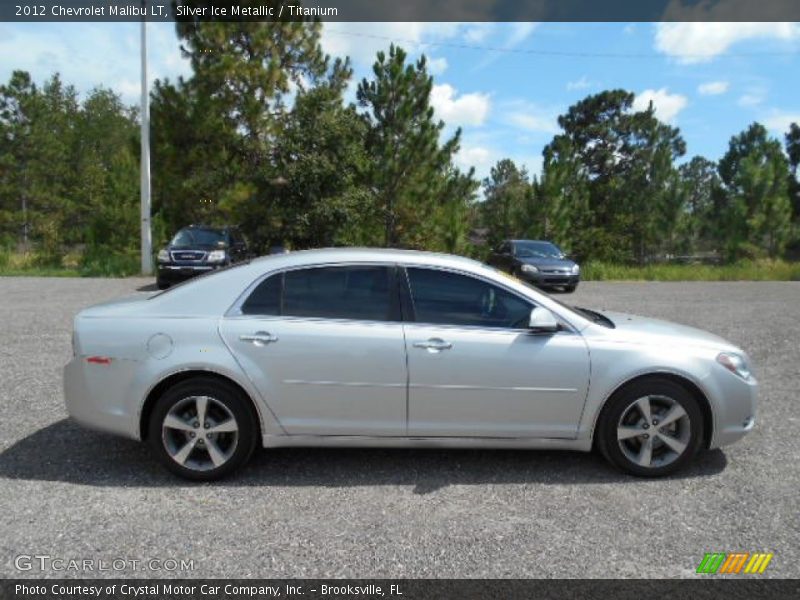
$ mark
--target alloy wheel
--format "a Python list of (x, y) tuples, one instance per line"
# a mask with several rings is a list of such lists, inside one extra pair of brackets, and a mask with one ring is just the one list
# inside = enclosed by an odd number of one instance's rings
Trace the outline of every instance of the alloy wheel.
[(236, 450), (239, 440), (239, 426), (232, 412), (220, 401), (210, 396), (189, 396), (175, 403), (165, 416), (162, 423), (162, 442), (167, 453), (178, 465), (196, 471), (209, 471), (220, 467), (228, 462)]
[(662, 395), (646, 395), (635, 400), (623, 411), (618, 423), (616, 432), (618, 444), (623, 455), (634, 464), (644, 468), (655, 468), (667, 466), (682, 456), (689, 446), (691, 438), (691, 421), (689, 415), (680, 403), (671, 397)]

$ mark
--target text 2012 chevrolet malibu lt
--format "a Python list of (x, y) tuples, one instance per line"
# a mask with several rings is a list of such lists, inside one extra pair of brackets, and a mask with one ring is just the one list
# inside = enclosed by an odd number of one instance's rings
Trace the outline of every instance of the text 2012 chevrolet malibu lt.
[(595, 446), (616, 466), (638, 476), (666, 475), (685, 465), (700, 448), (715, 448), (738, 440), (754, 427), (757, 385), (744, 352), (725, 340), (697, 329), (647, 318), (568, 307), (528, 285), (478, 262), (453, 256), (395, 250), (337, 249), (300, 252), (263, 258), (206, 276), (153, 296), (121, 300), (88, 308), (74, 318), (73, 358), (64, 371), (66, 405), (71, 417), (87, 426), (147, 442), (170, 471), (187, 478), (207, 480), (221, 477), (244, 465), (256, 446), (366, 446), (591, 449)]

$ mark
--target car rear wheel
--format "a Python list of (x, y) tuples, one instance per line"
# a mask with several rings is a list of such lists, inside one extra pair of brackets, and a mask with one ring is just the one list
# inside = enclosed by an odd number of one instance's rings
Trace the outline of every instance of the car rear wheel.
[(244, 465), (250, 457), (255, 447), (258, 430), (255, 417), (247, 399), (234, 387), (216, 379), (201, 377), (180, 383), (168, 390), (158, 401), (154, 409), (149, 423), (148, 438), (152, 448), (159, 460), (172, 472), (187, 479), (205, 481), (215, 480), (227, 475)]
[(646, 477), (655, 477), (667, 475), (684, 467), (693, 457), (702, 443), (703, 417), (696, 399), (682, 386), (670, 380), (653, 378), (639, 381), (624, 388), (611, 398), (601, 414), (598, 424), (598, 446), (606, 458), (617, 467), (634, 475)]

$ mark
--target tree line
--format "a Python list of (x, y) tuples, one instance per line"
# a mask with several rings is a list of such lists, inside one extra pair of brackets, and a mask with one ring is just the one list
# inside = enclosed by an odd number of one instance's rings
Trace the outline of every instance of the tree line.
[[(758, 122), (731, 138), (727, 153), (716, 162), (697, 156), (686, 161), (686, 144), (677, 128), (659, 121), (653, 108), (635, 112), (632, 93), (613, 89), (586, 97), (558, 117), (560, 131), (545, 148), (542, 173), (534, 176), (508, 158), (497, 163), (483, 182), (454, 164), (461, 140), (460, 129), (449, 137), (429, 102), (433, 81), (424, 56), (412, 62), (402, 48), (393, 45), (377, 55), (371, 74), (358, 83), (355, 104), (343, 99), (354, 74), (348, 58), (329, 58), (320, 49), (320, 23), (205, 23), (188, 21), (177, 24), (180, 46), (191, 62), (192, 77), (156, 82), (151, 95), (151, 153), (154, 240), (161, 244), (186, 223), (239, 224), (257, 252), (278, 244), (294, 248), (342, 245), (397, 246), (482, 256), (503, 238), (549, 238), (579, 258), (641, 264), (663, 255), (716, 253), (725, 260), (793, 254), (800, 248), (800, 128), (794, 123), (783, 141), (772, 137)], [(138, 113), (111, 90), (98, 88), (81, 97), (57, 75), (38, 86), (26, 72), (15, 72), (0, 89), (0, 245), (35, 248), (44, 261), (57, 262), (67, 249), (78, 249), (85, 258), (108, 252), (135, 255), (139, 238)]]

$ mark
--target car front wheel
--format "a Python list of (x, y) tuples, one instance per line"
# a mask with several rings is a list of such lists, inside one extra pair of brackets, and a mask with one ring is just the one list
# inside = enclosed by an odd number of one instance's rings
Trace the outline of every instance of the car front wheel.
[(170, 389), (159, 399), (151, 416), (147, 437), (158, 459), (172, 472), (187, 479), (205, 481), (215, 480), (231, 473), (245, 464), (255, 448), (257, 433), (256, 418), (248, 402), (236, 388), (216, 379), (201, 377), (180, 383)]
[(679, 470), (689, 462), (702, 444), (703, 416), (697, 401), (683, 386), (666, 379), (645, 379), (627, 386), (611, 398), (601, 414), (598, 426), (598, 446), (606, 458), (614, 465), (631, 474), (646, 477), (664, 476)]

